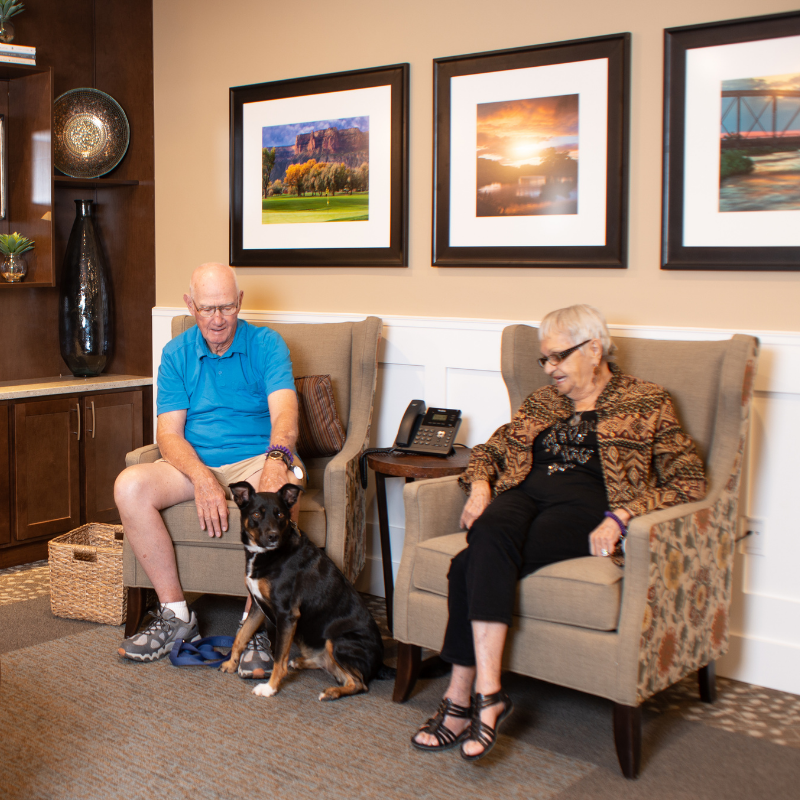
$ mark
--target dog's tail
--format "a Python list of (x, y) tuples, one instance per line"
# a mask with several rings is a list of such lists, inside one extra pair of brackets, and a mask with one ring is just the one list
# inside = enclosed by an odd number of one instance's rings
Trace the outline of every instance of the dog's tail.
[(395, 668), (389, 667), (382, 663), (374, 679), (381, 680), (390, 680), (395, 678), (397, 670)]

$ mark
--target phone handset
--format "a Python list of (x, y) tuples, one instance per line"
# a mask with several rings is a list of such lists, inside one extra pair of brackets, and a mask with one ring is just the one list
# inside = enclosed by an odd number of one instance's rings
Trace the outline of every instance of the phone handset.
[(419, 422), (425, 413), (426, 407), (423, 400), (416, 399), (411, 401), (404, 415), (400, 424), (394, 446), (397, 447), (408, 447), (412, 441), (419, 426)]

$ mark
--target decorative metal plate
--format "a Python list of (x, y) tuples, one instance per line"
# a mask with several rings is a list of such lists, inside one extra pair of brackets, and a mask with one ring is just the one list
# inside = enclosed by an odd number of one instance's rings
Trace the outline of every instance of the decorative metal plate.
[(68, 176), (78, 178), (96, 178), (109, 172), (118, 165), (126, 153), (130, 139), (130, 127), (123, 109), (113, 98), (101, 91), (90, 88), (78, 88), (66, 92), (55, 100), (53, 116), (54, 160), (56, 168)]

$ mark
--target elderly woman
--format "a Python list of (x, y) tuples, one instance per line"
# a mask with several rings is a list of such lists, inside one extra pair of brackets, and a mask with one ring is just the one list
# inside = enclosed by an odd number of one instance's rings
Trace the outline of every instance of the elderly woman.
[(501, 662), (508, 628), (512, 620), (517, 581), (547, 564), (581, 556), (611, 557), (621, 564), (624, 538), (630, 518), (669, 506), (703, 499), (706, 487), (702, 462), (690, 437), (682, 431), (667, 391), (656, 385), (624, 374), (609, 358), (614, 350), (603, 316), (592, 306), (578, 305), (548, 313), (539, 330), (541, 356), (538, 361), (553, 383), (529, 395), (509, 424), (499, 427), (486, 444), (474, 447), (469, 465), (459, 482), (469, 496), (461, 517), (461, 527), (467, 529), (467, 548), (453, 558), (449, 574), (448, 621), (441, 657), (453, 665), (450, 683), (438, 710), (411, 739), (414, 747), (435, 752), (461, 745), (461, 756), (477, 761), (493, 748), (500, 723), (512, 712), (513, 704), (501, 686)]

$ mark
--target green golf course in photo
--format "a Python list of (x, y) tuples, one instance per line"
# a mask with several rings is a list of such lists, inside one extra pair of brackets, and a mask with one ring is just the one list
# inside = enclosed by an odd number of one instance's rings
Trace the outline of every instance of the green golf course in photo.
[(262, 224), (282, 224), (324, 222), (367, 221), (369, 217), (369, 192), (358, 193), (327, 196), (278, 195), (262, 199)]

